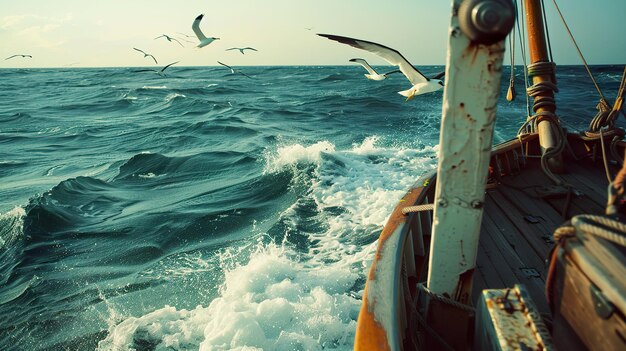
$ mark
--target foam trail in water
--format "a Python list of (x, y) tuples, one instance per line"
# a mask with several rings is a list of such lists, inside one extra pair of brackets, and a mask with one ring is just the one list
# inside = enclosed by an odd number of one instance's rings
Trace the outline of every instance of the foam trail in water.
[[(242, 350), (352, 350), (364, 280), (375, 250), (377, 234), (396, 203), (418, 176), (435, 166), (435, 148), (420, 150), (376, 146), (378, 139), (373, 137), (347, 151), (337, 151), (332, 143), (322, 141), (306, 147), (298, 144), (279, 147), (274, 154), (268, 154), (266, 172), (299, 171), (295, 164), (310, 164), (315, 170), (308, 190), (298, 202), (280, 216), (288, 225), (283, 243), (266, 243), (262, 234), (256, 243), (243, 250), (233, 247), (221, 251), (219, 259), (224, 278), (219, 294), (207, 307), (199, 306), (191, 311), (168, 306), (138, 318), (132, 317), (109, 329), (109, 336), (99, 344), (99, 350), (136, 348), (148, 344), (159, 349)], [(317, 214), (314, 218), (318, 225), (305, 234), (309, 244), (308, 251), (303, 252), (290, 245), (287, 238), (298, 231), (298, 223), (305, 220), (297, 215), (302, 202), (315, 204)], [(295, 175), (296, 182), (305, 176)]]

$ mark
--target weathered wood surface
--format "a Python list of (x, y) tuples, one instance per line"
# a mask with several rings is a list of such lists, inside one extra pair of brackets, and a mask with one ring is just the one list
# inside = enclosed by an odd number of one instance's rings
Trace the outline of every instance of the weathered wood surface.
[[(546, 261), (553, 245), (552, 234), (556, 228), (565, 222), (562, 213), (567, 201), (566, 197), (543, 199), (533, 190), (542, 186), (553, 186), (552, 182), (541, 171), (538, 159), (528, 159), (526, 167), (517, 175), (508, 175), (502, 178), (502, 182), (493, 189), (486, 190), (485, 209), (482, 225), (473, 293), (474, 303), (481, 289), (510, 287), (516, 284), (524, 284), (541, 313), (550, 313), (545, 297), (545, 281), (547, 273)], [(606, 205), (606, 197), (607, 179), (600, 162), (592, 163), (589, 159), (567, 164), (567, 172), (559, 175), (573, 190), (571, 195), (566, 218), (583, 213), (602, 214)]]

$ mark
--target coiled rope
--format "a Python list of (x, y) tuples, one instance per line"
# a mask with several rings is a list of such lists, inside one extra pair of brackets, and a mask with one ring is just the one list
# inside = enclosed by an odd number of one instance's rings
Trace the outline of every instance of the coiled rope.
[(612, 242), (619, 245), (626, 247), (626, 224), (608, 217), (596, 215), (588, 215), (586, 214), (574, 216), (571, 220), (571, 224), (562, 226), (556, 229), (553, 235), (555, 241), (560, 242), (563, 238), (574, 237), (578, 231), (596, 236)]
[[(552, 81), (547, 81), (539, 82), (527, 88), (527, 95), (534, 98), (532, 109), (535, 113), (522, 125), (518, 131), (518, 137), (528, 130), (536, 131), (540, 122), (545, 121), (549, 121), (552, 132), (556, 140), (556, 145), (545, 150), (541, 158), (541, 167), (545, 174), (557, 185), (561, 185), (564, 183), (549, 169), (548, 160), (561, 154), (566, 146), (566, 135), (556, 114), (552, 111), (556, 110), (556, 105), (554, 97), (547, 96), (559, 91), (556, 85), (555, 64), (552, 62), (537, 62), (532, 64), (528, 65), (528, 76), (531, 77), (539, 75), (550, 76)], [(537, 112), (541, 107), (542, 111)]]

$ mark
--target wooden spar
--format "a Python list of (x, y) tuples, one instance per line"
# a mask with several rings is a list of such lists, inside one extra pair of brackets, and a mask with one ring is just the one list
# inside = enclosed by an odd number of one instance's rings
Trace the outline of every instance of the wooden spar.
[[(531, 64), (542, 62), (550, 62), (546, 41), (542, 11), (541, 0), (526, 0), (525, 3), (529, 48), (530, 58)], [(549, 148), (554, 148), (557, 143), (553, 134), (550, 120), (544, 120), (538, 123), (537, 128), (542, 154)], [(563, 167), (562, 157), (558, 156), (547, 160), (551, 170), (556, 171), (562, 171)], [(556, 83), (552, 81), (551, 73), (539, 74), (533, 76), (533, 85), (545, 82)], [(534, 97), (535, 100), (547, 98), (554, 101), (554, 91), (549, 90), (542, 90), (538, 95)], [(535, 112), (539, 114), (543, 112), (555, 113), (556, 105), (552, 104), (538, 107)]]
[[(511, 1), (484, 0), (466, 1), (454, 0), (450, 27), (439, 153), (438, 176), (436, 187), (433, 229), (427, 286), (432, 292), (449, 296), (461, 302), (468, 302), (471, 291), (472, 276), (475, 266), (491, 149), (497, 102), (501, 83), (501, 69), (504, 51), (504, 39), (510, 30), (514, 21), (514, 12)], [(485, 26), (489, 29), (488, 38), (483, 37)]]

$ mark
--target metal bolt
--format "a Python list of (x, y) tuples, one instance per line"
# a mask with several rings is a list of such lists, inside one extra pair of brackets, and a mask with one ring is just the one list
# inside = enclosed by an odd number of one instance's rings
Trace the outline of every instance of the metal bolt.
[(510, 0), (466, 0), (461, 3), (458, 14), (459, 24), (462, 30), (472, 41), (483, 44), (490, 45), (504, 39), (512, 28), (515, 20), (515, 13), (513, 5)]
[(475, 200), (471, 202), (471, 207), (475, 209), (478, 209), (483, 207), (483, 202), (478, 200)]

